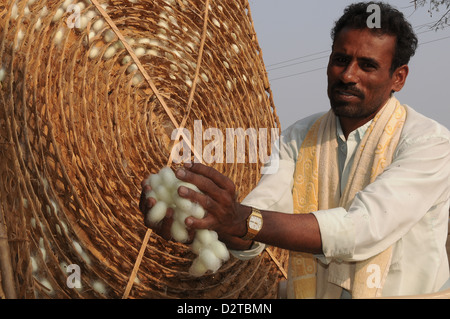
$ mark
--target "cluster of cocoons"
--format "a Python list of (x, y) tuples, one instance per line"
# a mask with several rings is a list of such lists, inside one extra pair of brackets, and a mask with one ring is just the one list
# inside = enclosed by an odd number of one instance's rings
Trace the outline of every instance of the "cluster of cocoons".
[[(95, 9), (90, 9), (86, 7), (92, 3), (88, 0), (81, 1), (73, 0), (65, 0), (55, 14), (52, 21), (55, 22), (64, 17), (73, 16), (75, 12), (80, 15), (75, 28), (81, 31), (85, 30), (89, 26), (88, 40), (91, 45), (88, 55), (91, 60), (96, 59), (101, 56), (105, 60), (109, 60), (113, 58), (124, 49), (124, 44), (117, 37), (114, 31), (110, 28), (108, 24)], [(179, 26), (176, 18), (172, 15), (173, 9), (169, 6), (165, 6), (167, 12), (161, 12), (157, 24), (159, 28), (157, 33), (151, 38), (137, 38), (125, 37), (126, 42), (131, 46), (135, 54), (138, 59), (145, 56), (162, 56), (172, 62), (170, 66), (171, 73), (169, 75), (170, 79), (176, 80), (179, 69), (176, 64), (177, 58), (182, 60), (186, 58), (182, 50), (169, 49), (166, 47), (169, 40), (176, 42), (180, 41), (176, 36), (168, 34), (168, 30), (175, 29), (174, 33), (180, 34)], [(121, 65), (126, 66), (126, 74), (132, 74), (132, 84), (136, 86), (143, 82), (144, 78), (140, 72), (137, 72), (138, 68), (128, 53), (121, 60)], [(65, 39), (65, 34), (67, 30), (66, 25), (57, 30), (54, 36), (54, 40), (57, 45)], [(200, 35), (197, 31), (195, 39), (196, 44), (188, 41), (186, 50), (192, 53), (197, 50), (197, 45), (200, 41)], [(192, 87), (192, 80), (186, 76), (185, 81), (188, 87)], [(200, 74), (203, 81), (208, 82), (209, 79), (205, 73)], [(175, 0), (165, 0), (166, 5), (175, 5)], [(179, 65), (188, 72), (189, 67), (185, 62)], [(100, 5), (106, 11), (109, 6), (105, 3)], [(181, 29), (185, 32), (190, 31), (184, 25)], [(195, 69), (196, 65), (193, 61), (190, 66)], [(187, 2), (183, 0), (184, 5), (188, 6)], [(129, 1), (132, 3), (138, 3), (138, 1)]]
[[(32, 274), (37, 281), (46, 289), (46, 293), (51, 296), (54, 296), (55, 290), (51, 281), (46, 278), (42, 277), (41, 269), (39, 269), (39, 264), (38, 259), (41, 259), (45, 264), (49, 259), (49, 255), (52, 254), (52, 249), (51, 242), (45, 240), (44, 237), (39, 237), (38, 246), (38, 250), (35, 254), (30, 256), (30, 261)], [(91, 265), (91, 260), (86, 249), (82, 247), (81, 243), (76, 240), (72, 240), (72, 244), (74, 249), (84, 261), (87, 265)], [(89, 284), (93, 290), (102, 295), (106, 295), (108, 291), (104, 282), (100, 280), (90, 280)], [(45, 210), (48, 217), (52, 217), (52, 214), (59, 215), (59, 208), (56, 202), (50, 199), (50, 205), (46, 205)], [(30, 225), (34, 231), (43, 231), (47, 226), (43, 223), (34, 217), (30, 218)], [(59, 236), (63, 235), (63, 233), (68, 236), (69, 232), (67, 225), (63, 220), (58, 220), (62, 227), (57, 224), (56, 226), (56, 231)], [(69, 266), (68, 262), (62, 260), (59, 265), (63, 274), (68, 275), (72, 273), (67, 267)], [(29, 204), (27, 199), (23, 197), (22, 202), (25, 209), (29, 209)], [(83, 287), (83, 283), (79, 281), (78, 286), (74, 286), (80, 291), (87, 288)], [(43, 186), (47, 189), (48, 185), (48, 181), (43, 177), (42, 182)], [(138, 282), (137, 276), (134, 282)]]
[[(151, 186), (151, 191), (145, 194), (147, 198), (154, 198), (157, 202), (149, 211), (146, 216), (148, 222), (153, 225), (158, 224), (165, 216), (168, 208), (172, 208), (174, 212), (171, 233), (174, 240), (178, 242), (184, 243), (189, 240), (189, 235), (185, 224), (185, 220), (189, 215), (199, 219), (205, 217), (205, 211), (201, 205), (179, 196), (178, 189), (181, 185), (200, 193), (202, 192), (195, 185), (178, 180), (170, 167), (165, 167), (156, 174), (152, 174), (146, 179), (145, 184)], [(225, 244), (219, 241), (217, 232), (205, 229), (195, 230), (195, 236), (190, 248), (197, 256), (194, 260), (188, 272), (194, 276), (199, 277), (210, 271), (214, 273), (221, 267), (222, 263), (228, 260), (230, 256)]]
[[(90, 0), (79, 1), (75, 0), (65, 0), (56, 11), (51, 19), (54, 24), (63, 18), (65, 22), (55, 32), (53, 38), (54, 43), (59, 46), (66, 37), (68, 29), (74, 28), (80, 31), (88, 30), (87, 39), (90, 46), (88, 54), (89, 59), (93, 60), (101, 57), (105, 60), (110, 60), (124, 48), (123, 42), (119, 40), (114, 31), (110, 28), (108, 24), (92, 5)], [(122, 65), (130, 64), (127, 69), (127, 74), (132, 73), (138, 69), (135, 63), (131, 63), (131, 58), (128, 54), (122, 61)], [(132, 85), (139, 85), (144, 79), (140, 73), (135, 73), (132, 79)], [(154, 52), (149, 50), (146, 51), (142, 48), (139, 47), (134, 50), (138, 57), (143, 55), (142, 50), (147, 54), (151, 54)], [(15, 3), (12, 12), (12, 17), (17, 19), (18, 13), (18, 8)], [(35, 29), (38, 30), (42, 27), (41, 17), (36, 21)], [(49, 11), (45, 5), (40, 14), (43, 18)], [(25, 10), (25, 15), (31, 11), (27, 7), (35, 0), (30, 0)], [(105, 2), (100, 6), (106, 11), (108, 6)], [(126, 38), (127, 42), (134, 43), (134, 39)], [(18, 37), (20, 43), (20, 31)]]
[[(106, 60), (112, 59), (123, 52), (124, 46), (115, 33), (92, 4), (91, 0), (64, 0), (55, 12), (50, 12), (46, 5), (41, 9), (34, 26), (36, 31), (42, 30), (43, 20), (47, 15), (52, 14), (52, 24), (63, 20), (59, 28), (55, 29), (53, 36), (53, 40), (56, 45), (61, 44), (67, 37), (68, 30), (74, 28), (81, 32), (88, 29), (86, 40), (90, 46), (88, 55), (91, 60), (95, 60), (99, 58)], [(159, 28), (151, 38), (136, 38), (126, 37), (125, 39), (132, 48), (137, 58), (155, 56), (164, 58), (171, 62), (169, 78), (173, 80), (183, 79), (187, 87), (192, 87), (192, 79), (186, 74), (180, 76), (179, 67), (188, 72), (196, 68), (196, 63), (187, 61), (186, 52), (191, 54), (197, 51), (201, 36), (198, 31), (189, 30), (187, 26), (180, 26), (174, 13), (172, 6), (176, 4), (176, 0), (163, 0), (166, 4), (163, 11), (155, 22)], [(132, 85), (137, 86), (145, 80), (129, 54), (120, 58), (121, 65), (126, 67), (126, 73), (131, 76)], [(36, 0), (28, 0), (23, 8), (17, 4), (19, 0), (15, 0), (11, 8), (11, 17), (14, 21), (20, 16), (29, 17), (35, 4)], [(192, 41), (186, 42), (184, 48), (177, 44), (177, 49), (167, 47), (169, 42), (180, 43), (178, 36), (183, 32), (193, 32)], [(24, 30), (18, 29), (15, 49), (18, 50), (25, 35)], [(214, 16), (211, 21), (215, 27), (220, 28), (222, 24), (226, 30), (230, 29), (225, 22), (219, 22)], [(229, 79), (226, 84), (227, 89), (233, 90), (236, 80)], [(240, 51), (238, 44), (232, 44), (231, 49), (238, 55)], [(209, 78), (206, 73), (201, 73), (200, 78), (205, 82), (209, 82)], [(188, 8), (189, 4), (187, 0), (177, 0)], [(101, 7), (107, 12), (108, 3), (102, 3)], [(230, 66), (227, 61), (223, 61), (224, 66), (229, 70)], [(231, 31), (232, 38), (237, 41), (237, 35)], [(130, 3), (139, 4), (139, 0), (129, 0)], [(223, 11), (223, 6), (217, 5), (218, 10)], [(262, 100), (262, 95), (257, 95), (260, 100)], [(247, 79), (244, 74), (243, 78), (246, 83)], [(208, 37), (212, 36), (208, 30)]]

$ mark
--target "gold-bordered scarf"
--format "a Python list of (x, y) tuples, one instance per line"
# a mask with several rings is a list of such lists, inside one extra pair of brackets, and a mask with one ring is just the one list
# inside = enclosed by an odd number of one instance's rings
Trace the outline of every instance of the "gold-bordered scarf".
[[(372, 182), (391, 163), (394, 151), (398, 143), (406, 116), (406, 110), (395, 97), (391, 97), (384, 107), (379, 111), (364, 135), (356, 154), (349, 176), (349, 180), (341, 197), (339, 189), (338, 148), (336, 129), (336, 117), (331, 110), (315, 122), (309, 130), (300, 148), (295, 170), (293, 191), (294, 213), (299, 214), (340, 207), (349, 208), (356, 193)], [(290, 252), (288, 275), (288, 298), (339, 298), (343, 288), (349, 291), (353, 298), (367, 298), (380, 296), (389, 269), (392, 252), (392, 246), (365, 261), (355, 262), (346, 262), (335, 260), (326, 265), (317, 261), (312, 254), (297, 252)], [(368, 284), (373, 265), (378, 265), (380, 272), (380, 281), (378, 285)]]

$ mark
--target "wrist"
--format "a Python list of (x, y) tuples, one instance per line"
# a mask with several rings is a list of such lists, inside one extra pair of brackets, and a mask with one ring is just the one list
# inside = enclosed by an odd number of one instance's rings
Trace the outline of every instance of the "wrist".
[(259, 233), (262, 229), (263, 225), (263, 217), (260, 210), (256, 208), (252, 207), (250, 215), (249, 215), (246, 220), (247, 230), (246, 234), (240, 238), (244, 240), (249, 240), (253, 241), (254, 239)]
[(244, 238), (248, 231), (248, 223), (247, 221), (252, 212), (252, 209), (253, 208), (236, 203), (236, 207), (235, 209), (236, 215), (233, 226), (226, 236), (227, 245), (230, 249), (239, 250), (249, 250), (253, 245), (253, 240), (248, 240)]
[(239, 204), (238, 203), (237, 212), (238, 212), (236, 221), (235, 226), (234, 236), (240, 238), (244, 237), (247, 233), (248, 229), (247, 222), (248, 217), (251, 215), (252, 209), (251, 207), (246, 206)]

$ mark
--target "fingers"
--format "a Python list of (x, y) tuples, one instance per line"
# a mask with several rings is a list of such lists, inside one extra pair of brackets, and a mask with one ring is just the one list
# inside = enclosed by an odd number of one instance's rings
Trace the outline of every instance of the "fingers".
[[(150, 197), (147, 198), (147, 194), (152, 191), (151, 187), (143, 182), (142, 185), (142, 190), (140, 198), (139, 207), (140, 211), (144, 214), (144, 223), (146, 227), (150, 228), (162, 238), (168, 241), (173, 240), (172, 227), (174, 220), (174, 210), (169, 207), (163, 219), (157, 223), (153, 223), (149, 221), (148, 216), (150, 211), (157, 202), (154, 198)], [(188, 244), (192, 242), (195, 236), (195, 229), (188, 229), (188, 239), (185, 244)]]
[(194, 190), (184, 186), (180, 186), (178, 190), (178, 193), (181, 197), (186, 198), (193, 202), (198, 203), (207, 211), (213, 211), (218, 208), (217, 207), (218, 205), (210, 196), (197, 192)]
[(152, 207), (156, 204), (156, 200), (151, 197), (147, 197), (147, 194), (152, 190), (150, 186), (146, 184), (144, 179), (141, 184), (142, 188), (139, 204), (139, 209), (144, 215), (144, 223), (146, 227), (153, 229), (156, 233), (162, 237), (167, 240), (171, 240), (171, 226), (173, 222), (173, 211), (171, 208), (167, 209), (166, 215), (159, 223), (155, 224), (150, 223), (147, 217)]
[(234, 185), (233, 181), (226, 176), (222, 174), (212, 167), (199, 163), (189, 163), (185, 164), (185, 168), (191, 172), (205, 177), (213, 182), (217, 186), (227, 191), (234, 193), (235, 189), (235, 185)]
[(194, 229), (208, 229), (212, 228), (211, 226), (216, 220), (212, 215), (208, 214), (204, 217), (205, 218), (199, 219), (195, 218), (191, 216), (186, 218), (185, 223), (188, 228), (193, 230)]
[[(193, 202), (195, 202), (202, 206), (206, 210), (206, 215), (202, 219), (198, 219), (192, 216), (185, 218), (185, 224), (188, 228), (197, 229), (210, 229), (217, 221), (217, 216), (213, 217), (214, 213), (220, 209), (219, 204), (207, 195), (199, 193), (193, 190), (186, 187), (181, 186), (178, 191), (179, 195), (184, 198), (186, 198)], [(209, 213), (213, 211), (213, 214)]]
[(227, 206), (235, 200), (235, 187), (232, 181), (214, 169), (201, 164), (197, 166), (192, 166), (193, 168), (197, 167), (198, 169), (191, 170), (181, 169), (177, 170), (176, 175), (179, 179), (197, 186), (202, 192), (211, 198), (197, 195), (190, 191), (182, 190), (188, 192), (185, 194), (181, 193), (180, 195), (194, 201), (198, 202), (207, 210), (216, 208), (211, 206), (212, 203), (206, 202), (211, 199), (219, 204)]
[(176, 177), (185, 182), (193, 184), (197, 186), (199, 190), (206, 194), (216, 194), (224, 190), (214, 183), (214, 181), (205, 176), (194, 173), (182, 168), (176, 171)]
[(156, 200), (155, 199), (151, 197), (147, 197), (146, 193), (147, 194), (151, 191), (151, 187), (147, 185), (144, 185), (141, 194), (139, 204), (139, 210), (144, 214), (145, 214), (156, 204)]
[(139, 205), (139, 210), (143, 213), (144, 213), (145, 205), (146, 198), (145, 193), (146, 192), (142, 191), (140, 196)]
[(146, 219), (146, 226), (151, 228), (155, 230), (156, 233), (166, 240), (171, 240), (172, 237), (171, 232), (171, 228), (173, 221), (173, 211), (170, 207), (167, 211), (166, 216), (156, 225), (148, 225), (147, 218)]
[(206, 166), (202, 164), (190, 164), (184, 169), (177, 170), (176, 175), (179, 179), (197, 186), (203, 193), (200, 193), (188, 188), (181, 186), (178, 190), (178, 194), (182, 197), (198, 203), (206, 210), (207, 214), (203, 219), (196, 219), (192, 217), (186, 220), (186, 225), (195, 229), (212, 229), (217, 230), (221, 229), (227, 231), (234, 218), (235, 198), (235, 185), (230, 179), (211, 167)]

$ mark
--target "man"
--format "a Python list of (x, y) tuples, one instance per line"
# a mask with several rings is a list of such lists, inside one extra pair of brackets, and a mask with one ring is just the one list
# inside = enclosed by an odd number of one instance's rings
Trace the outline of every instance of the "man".
[[(288, 278), (288, 296), (294, 298), (337, 298), (344, 297), (363, 298), (420, 294), (438, 291), (449, 278), (449, 266), (445, 247), (450, 197), (450, 134), (446, 128), (399, 103), (393, 94), (403, 88), (409, 71), (408, 64), (417, 46), (417, 39), (410, 25), (401, 13), (384, 3), (358, 3), (348, 7), (333, 29), (333, 44), (328, 67), (328, 94), (332, 110), (324, 114), (317, 114), (297, 122), (282, 134), (278, 173), (263, 176), (257, 187), (240, 203), (235, 202), (235, 184), (212, 168), (199, 164), (186, 164), (185, 168), (177, 171), (178, 178), (196, 185), (204, 194), (180, 187), (178, 192), (181, 196), (200, 203), (208, 211), (204, 219), (187, 218), (185, 223), (191, 230), (205, 228), (216, 230), (221, 238), (239, 259), (251, 258), (261, 252), (265, 244), (291, 250)], [(379, 5), (381, 22), (380, 28), (368, 28), (368, 4)], [(165, 238), (170, 238), (171, 211), (160, 225), (149, 225)], [(152, 198), (141, 202), (141, 210), (145, 212), (156, 203)], [(149, 190), (146, 185), (143, 194)]]

